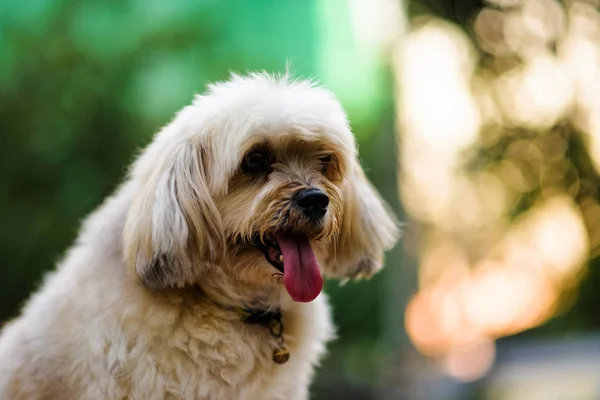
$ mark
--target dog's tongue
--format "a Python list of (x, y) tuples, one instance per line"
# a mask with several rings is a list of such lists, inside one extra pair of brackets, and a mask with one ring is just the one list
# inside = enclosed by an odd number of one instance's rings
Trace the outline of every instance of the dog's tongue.
[(314, 253), (306, 236), (293, 236), (277, 235), (276, 239), (283, 255), (284, 271), (284, 284), (292, 299), (299, 302), (309, 302), (315, 299), (321, 291), (323, 286), (323, 279)]

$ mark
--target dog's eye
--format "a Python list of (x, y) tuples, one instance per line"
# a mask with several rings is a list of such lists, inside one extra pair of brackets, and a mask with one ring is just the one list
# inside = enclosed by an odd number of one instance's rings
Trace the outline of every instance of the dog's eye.
[(256, 150), (250, 152), (246, 155), (242, 164), (242, 167), (245, 172), (255, 173), (260, 172), (265, 172), (269, 169), (271, 164), (271, 160), (269, 155), (267, 151), (261, 150)]
[(329, 154), (319, 158), (320, 161), (322, 166), (321, 169), (321, 170), (324, 175), (327, 171), (332, 161), (332, 156)]

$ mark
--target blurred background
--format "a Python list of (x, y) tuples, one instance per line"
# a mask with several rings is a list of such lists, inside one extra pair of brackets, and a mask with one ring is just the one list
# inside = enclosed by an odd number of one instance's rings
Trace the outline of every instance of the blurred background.
[(294, 76), (315, 77), (339, 97), (349, 114), (366, 172), (405, 223), (403, 243), (387, 255), (387, 268), (369, 282), (327, 283), (340, 333), (312, 388), (314, 399), (391, 399), (588, 400), (600, 398), (600, 297), (593, 294), (600, 285), (600, 267), (596, 258), (600, 245), (600, 17), (598, 0), (412, 0), (261, 0), (255, 1), (29, 0), (0, 3), (0, 322), (12, 317), (75, 238), (81, 220), (115, 189), (134, 155), (171, 116), (211, 81), (226, 79), (231, 71), (242, 73), (260, 69), (281, 73), (289, 62)]

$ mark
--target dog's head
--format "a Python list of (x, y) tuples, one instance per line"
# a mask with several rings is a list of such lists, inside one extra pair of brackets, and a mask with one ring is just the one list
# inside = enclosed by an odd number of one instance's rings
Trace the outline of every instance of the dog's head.
[(354, 139), (341, 106), (331, 93), (310, 83), (256, 74), (245, 78), (235, 76), (228, 82), (210, 86), (208, 92), (178, 113), (174, 120), (160, 132), (134, 165), (131, 174), (136, 193), (128, 213), (123, 237), (125, 259), (147, 286), (155, 289), (198, 284), (209, 270), (217, 268), (240, 284), (274, 286), (282, 281), (290, 296), (297, 301), (312, 301), (322, 289), (321, 273), (334, 277), (369, 276), (381, 267), (383, 252), (395, 243), (398, 233), (395, 221), (378, 195), (366, 179), (358, 161)]

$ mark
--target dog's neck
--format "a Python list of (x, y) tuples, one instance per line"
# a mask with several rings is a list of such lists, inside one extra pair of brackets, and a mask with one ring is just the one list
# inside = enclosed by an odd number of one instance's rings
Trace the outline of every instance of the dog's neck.
[(257, 310), (267, 312), (276, 311), (282, 309), (282, 288), (274, 285), (250, 285), (242, 283), (217, 271), (212, 271), (206, 275), (197, 285), (202, 295), (206, 297), (214, 303), (226, 308), (236, 309)]
[(200, 295), (211, 301), (216, 307), (236, 313), (240, 320), (248, 324), (262, 325), (269, 333), (276, 345), (272, 354), (272, 361), (278, 364), (282, 364), (288, 361), (290, 354), (285, 345), (283, 318), (279, 295), (274, 294), (279, 291), (275, 288), (270, 290), (255, 288), (251, 289), (247, 286), (242, 289), (230, 286), (231, 282), (224, 286), (220, 286), (217, 282), (224, 284), (222, 280), (205, 279), (203, 284), (197, 286)]

